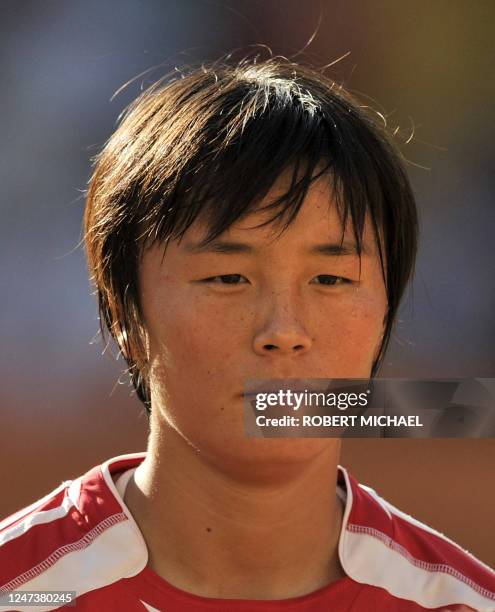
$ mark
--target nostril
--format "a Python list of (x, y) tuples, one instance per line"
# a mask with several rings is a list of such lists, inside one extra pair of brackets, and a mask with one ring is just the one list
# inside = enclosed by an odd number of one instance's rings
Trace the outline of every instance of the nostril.
[[(264, 348), (271, 351), (272, 350), (277, 348), (277, 346), (272, 344), (266, 344), (268, 345), (264, 345)], [(295, 345), (292, 349), (300, 351), (298, 350), (304, 349), (304, 346), (301, 344), (297, 345)]]

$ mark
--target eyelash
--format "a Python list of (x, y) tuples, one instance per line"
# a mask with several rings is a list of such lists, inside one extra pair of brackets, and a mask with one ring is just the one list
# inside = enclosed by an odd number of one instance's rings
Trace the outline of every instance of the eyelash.
[[(316, 283), (324, 286), (337, 286), (347, 284), (352, 284), (352, 280), (343, 277), (332, 275), (319, 275), (315, 278), (324, 277), (331, 278), (334, 282), (328, 284), (322, 283)], [(243, 277), (239, 274), (228, 274), (226, 275), (220, 275), (204, 279), (202, 282), (206, 283), (226, 285), (230, 285), (234, 286), (245, 283), (229, 283), (231, 282), (223, 283), (224, 282), (218, 283), (213, 280), (215, 279), (222, 279), (236, 277)]]

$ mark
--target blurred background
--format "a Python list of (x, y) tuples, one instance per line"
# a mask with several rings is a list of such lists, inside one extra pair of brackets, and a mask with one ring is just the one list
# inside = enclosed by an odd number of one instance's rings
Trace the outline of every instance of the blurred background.
[[(328, 72), (387, 116), (391, 131), (398, 127), (420, 211), (422, 234), (415, 281), (406, 298), (381, 375), (403, 377), (495, 377), (495, 285), (493, 137), (495, 85), (493, 77), (495, 4), (492, 0), (356, 0), (352, 2), (324, 0), (108, 0), (62, 1), (3, 0), (0, 5), (0, 133), (1, 222), (0, 227), (0, 428), (0, 518), (5, 516), (112, 456), (146, 449), (147, 417), (123, 375), (124, 362), (104, 351), (98, 330), (97, 310), (80, 243), (85, 189), (91, 170), (90, 160), (113, 131), (119, 113), (138, 94), (143, 79), (138, 79), (112, 101), (113, 92), (144, 70), (162, 63), (167, 71), (176, 65), (216, 58), (229, 51), (257, 43), (268, 44), (275, 54), (292, 55), (304, 47), (322, 19), (316, 35), (306, 51), (306, 59), (323, 66), (343, 56)], [(345, 441), (343, 462), (358, 478), (403, 510), (448, 535), (488, 563), (495, 566), (495, 445), (493, 440), (360, 440)], [(161, 70), (144, 79), (145, 85), (165, 72)]]

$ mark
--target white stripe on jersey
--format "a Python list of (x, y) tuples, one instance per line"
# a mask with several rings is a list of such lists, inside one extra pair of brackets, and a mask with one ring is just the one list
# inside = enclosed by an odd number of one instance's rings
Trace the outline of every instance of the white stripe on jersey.
[(163, 612), (158, 609), (148, 604), (142, 600), (140, 600), (140, 601), (149, 612)]
[[(128, 520), (122, 520), (124, 515), (118, 514), (110, 517), (100, 524), (79, 541), (63, 547), (53, 554), (61, 556), (56, 563), (49, 565), (46, 569), (43, 567), (33, 568), (33, 577), (25, 581), (25, 576), (20, 577), (23, 591), (67, 591), (69, 585), (76, 587), (76, 598), (89, 591), (100, 588), (124, 578), (128, 578), (140, 573), (147, 563), (147, 554), (143, 556), (142, 539), (136, 535), (133, 539)], [(37, 612), (47, 612), (61, 607), (57, 604), (37, 607)], [(20, 586), (10, 583), (2, 586), (6, 590), (14, 590)], [(20, 606), (19, 612), (32, 612), (32, 606)], [(106, 523), (112, 522), (116, 523), (110, 526)]]
[(494, 611), (492, 594), (474, 583), (448, 565), (431, 564), (415, 559), (402, 547), (381, 532), (364, 526), (353, 525), (345, 532), (341, 560), (344, 571), (357, 581), (380, 586), (397, 597), (415, 602), (426, 608), (436, 608), (449, 605), (453, 601), (468, 602), (476, 611), (489, 612)]
[(23, 508), (11, 515), (5, 518), (0, 521), (0, 531), (8, 527), (15, 522), (26, 516), (30, 513), (36, 510), (36, 508), (46, 502), (53, 497), (54, 497), (72, 481), (65, 481), (56, 488), (42, 498), (34, 502), (28, 506)]
[(69, 497), (65, 497), (61, 505), (55, 508), (49, 510), (36, 512), (30, 516), (26, 517), (23, 521), (11, 527), (0, 533), (0, 546), (24, 534), (36, 525), (45, 524), (58, 519), (62, 518), (67, 515), (70, 509), (74, 506), (73, 502)]

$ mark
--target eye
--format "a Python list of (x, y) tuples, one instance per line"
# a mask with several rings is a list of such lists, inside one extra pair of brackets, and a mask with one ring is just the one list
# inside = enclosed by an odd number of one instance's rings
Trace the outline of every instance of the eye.
[(351, 280), (343, 277), (331, 275), (319, 275), (315, 278), (321, 281), (315, 284), (320, 284), (326, 286), (333, 286), (347, 284), (353, 284)]
[[(200, 282), (215, 284), (226, 285), (234, 285), (245, 284), (239, 281), (243, 279), (248, 282), (241, 274), (228, 274), (226, 275), (219, 275), (207, 278)], [(333, 286), (347, 284), (353, 284), (351, 280), (343, 277), (332, 275), (319, 275), (315, 278), (320, 282), (314, 283), (326, 286)]]
[(238, 282), (241, 278), (246, 278), (239, 274), (229, 274), (225, 275), (221, 275), (207, 278), (201, 282), (216, 284), (223, 284), (234, 285), (243, 284)]

